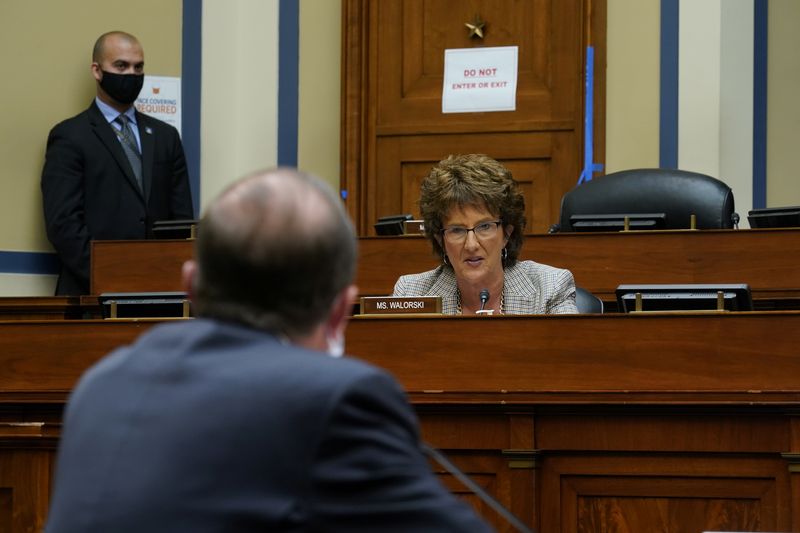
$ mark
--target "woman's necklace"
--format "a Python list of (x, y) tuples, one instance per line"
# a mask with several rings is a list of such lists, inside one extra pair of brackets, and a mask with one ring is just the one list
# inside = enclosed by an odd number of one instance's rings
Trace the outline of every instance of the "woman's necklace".
[[(461, 297), (460, 289), (457, 289), (457, 314), (463, 314), (462, 308)], [(499, 314), (504, 314), (504, 288), (501, 294), (499, 310)]]

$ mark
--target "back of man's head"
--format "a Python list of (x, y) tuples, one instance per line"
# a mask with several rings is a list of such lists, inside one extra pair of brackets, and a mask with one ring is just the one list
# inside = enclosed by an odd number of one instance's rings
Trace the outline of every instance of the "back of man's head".
[(241, 323), (258, 329), (287, 335), (291, 338), (306, 335), (325, 320), (335, 300), (352, 282), (355, 272), (357, 245), (353, 228), (341, 202), (330, 188), (317, 178), (288, 168), (277, 168), (250, 175), (226, 189), (208, 208), (200, 224), (196, 248), (197, 272), (192, 290), (195, 315)]

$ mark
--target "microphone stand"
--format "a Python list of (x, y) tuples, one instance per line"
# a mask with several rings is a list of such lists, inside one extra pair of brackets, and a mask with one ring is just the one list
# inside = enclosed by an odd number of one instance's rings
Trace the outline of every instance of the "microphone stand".
[(521, 533), (534, 533), (534, 530), (528, 527), (518, 518), (479, 486), (440, 452), (436, 449), (423, 442), (420, 446), (423, 452), (438, 463), (449, 473), (455, 477), (465, 486)]

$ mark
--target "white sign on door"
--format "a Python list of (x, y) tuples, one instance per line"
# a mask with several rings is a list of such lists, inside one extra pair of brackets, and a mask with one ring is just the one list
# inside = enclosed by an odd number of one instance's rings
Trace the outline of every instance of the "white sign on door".
[(516, 97), (518, 54), (518, 46), (456, 49), (445, 50), (444, 77), (442, 100), (442, 113), (452, 113), (499, 111), (513, 111), (516, 107)]

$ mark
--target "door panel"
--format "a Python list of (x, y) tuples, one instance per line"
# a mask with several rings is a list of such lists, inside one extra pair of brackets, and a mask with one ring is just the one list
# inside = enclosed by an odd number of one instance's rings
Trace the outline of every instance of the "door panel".
[(367, 215), (369, 220), (392, 214), (409, 213), (419, 217), (418, 203), (420, 183), (431, 167), (450, 153), (487, 153), (507, 166), (520, 186), (526, 202), (527, 232), (544, 233), (558, 218), (558, 207), (561, 197), (572, 184), (571, 180), (550, 180), (551, 176), (571, 176), (578, 172), (578, 166), (568, 158), (569, 144), (576, 144), (575, 134), (568, 132), (515, 132), (509, 133), (436, 135), (383, 136), (378, 138), (376, 147), (377, 163), (375, 201)]
[[(450, 123), (468, 123), (479, 126), (487, 122), (574, 120), (581, 110), (573, 104), (580, 97), (581, 68), (569, 59), (582, 57), (581, 28), (582, 2), (578, 0), (561, 1), (541, 0), (473, 2), (432, 0), (383, 1), (376, 6), (381, 30), (377, 35), (379, 54), (377, 65), (377, 125), (431, 126), (444, 130)], [(441, 114), (441, 99), (445, 50), (449, 48), (470, 48), (512, 45), (519, 46), (518, 99), (516, 112)], [(476, 14), (487, 21), (485, 39), (470, 39), (464, 22), (472, 21)]]
[[(344, 0), (342, 188), (348, 191), (347, 207), (361, 235), (375, 234), (372, 227), (378, 217), (401, 213), (417, 214), (419, 183), (433, 164), (453, 153), (484, 153), (508, 165), (525, 193), (528, 218), (527, 232), (545, 232), (558, 218), (561, 196), (576, 184), (583, 161), (583, 76), (585, 49), (591, 34), (596, 56), (595, 115), (596, 162), (603, 162), (604, 126), (605, 0)], [(441, 105), (445, 49), (518, 45), (519, 65), (516, 111), (442, 114)], [(478, 16), (486, 22), (484, 39), (470, 38), (465, 24)]]

